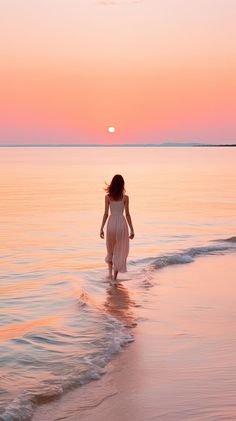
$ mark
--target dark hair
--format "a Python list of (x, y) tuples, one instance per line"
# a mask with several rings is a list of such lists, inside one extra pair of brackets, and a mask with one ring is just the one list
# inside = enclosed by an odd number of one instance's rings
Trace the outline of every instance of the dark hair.
[(119, 200), (122, 196), (125, 191), (125, 185), (123, 177), (120, 175), (118, 174), (114, 176), (111, 182), (105, 189), (109, 196), (111, 198), (114, 200)]

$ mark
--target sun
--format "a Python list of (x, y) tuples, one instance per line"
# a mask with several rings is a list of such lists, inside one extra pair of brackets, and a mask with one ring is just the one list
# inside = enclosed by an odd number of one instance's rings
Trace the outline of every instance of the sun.
[(107, 130), (108, 130), (108, 132), (112, 134), (115, 133), (116, 129), (114, 126), (109, 126)]

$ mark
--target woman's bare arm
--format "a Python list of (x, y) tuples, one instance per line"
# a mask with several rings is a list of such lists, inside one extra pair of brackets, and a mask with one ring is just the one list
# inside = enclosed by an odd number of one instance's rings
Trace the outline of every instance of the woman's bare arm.
[(129, 198), (130, 197), (126, 196), (125, 201), (125, 211), (126, 217), (130, 230), (130, 234), (129, 238), (132, 239), (134, 238), (134, 231), (131, 218), (129, 211)]
[(109, 203), (109, 199), (107, 195), (105, 197), (105, 209), (102, 222), (100, 232), (100, 237), (103, 238), (104, 238), (104, 227), (108, 217)]

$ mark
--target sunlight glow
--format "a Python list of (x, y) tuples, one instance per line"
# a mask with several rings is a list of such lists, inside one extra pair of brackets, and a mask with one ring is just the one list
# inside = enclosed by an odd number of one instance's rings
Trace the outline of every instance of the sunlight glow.
[(108, 132), (112, 134), (115, 133), (116, 129), (114, 126), (110, 126), (109, 128), (108, 126)]

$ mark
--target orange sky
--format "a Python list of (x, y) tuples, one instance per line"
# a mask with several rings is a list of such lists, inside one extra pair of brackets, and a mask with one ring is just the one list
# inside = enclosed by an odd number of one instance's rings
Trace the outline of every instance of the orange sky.
[[(236, 143), (236, 0), (230, 0), (106, 0), (0, 0), (0, 48), (1, 56), (0, 79), (0, 143), (158, 143), (174, 141), (183, 142)], [(105, 130), (110, 124), (117, 127), (116, 133), (112, 135)]]

